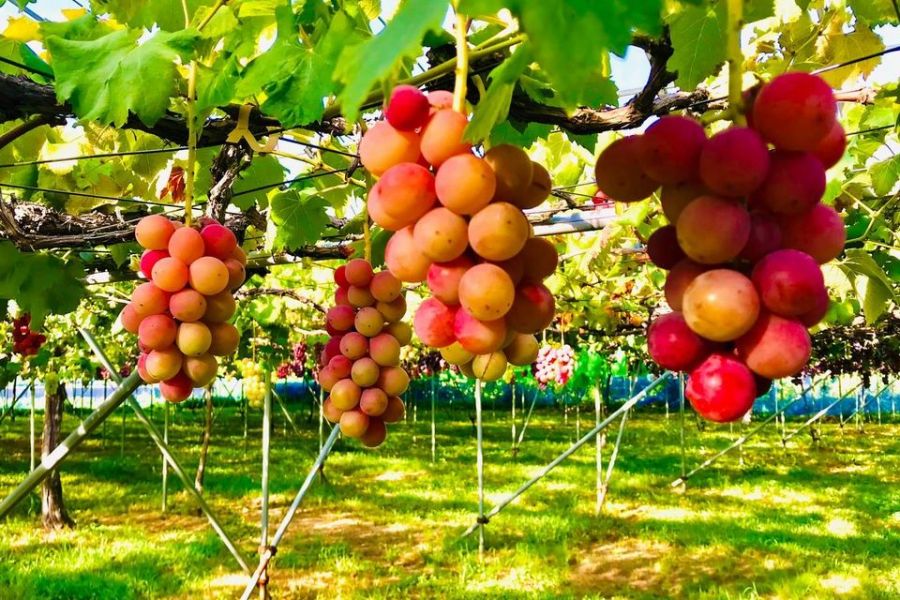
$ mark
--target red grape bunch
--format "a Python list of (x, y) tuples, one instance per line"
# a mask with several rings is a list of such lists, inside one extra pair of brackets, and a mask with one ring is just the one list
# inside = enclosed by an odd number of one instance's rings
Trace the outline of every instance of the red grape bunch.
[(574, 371), (574, 351), (570, 345), (566, 344), (559, 347), (549, 346), (542, 346), (539, 351), (536, 360), (532, 366), (532, 371), (541, 388), (545, 388), (549, 385), (554, 385), (560, 387), (565, 386)]
[(161, 393), (168, 402), (180, 402), (190, 397), (193, 387), (204, 387), (214, 380), (219, 365), (216, 357), (233, 354), (239, 344), (239, 331), (228, 321), (235, 312), (236, 306), (232, 293), (244, 282), (246, 257), (231, 230), (213, 221), (198, 230), (172, 221), (161, 215), (143, 217), (134, 232), (138, 243), (145, 249), (140, 262), (141, 273), (150, 280), (135, 288), (131, 301), (122, 311), (120, 318), (125, 330), (138, 335), (141, 353), (137, 365), (141, 378), (148, 383), (159, 383)]
[(342, 433), (346, 436), (359, 439), (367, 447), (378, 447), (386, 437), (385, 423), (394, 423), (403, 418), (405, 407), (399, 396), (405, 392), (410, 382), (407, 372), (400, 366), (400, 349), (410, 343), (412, 332), (410, 326), (400, 320), (406, 315), (406, 302), (401, 282), (388, 271), (374, 273), (370, 263), (362, 259), (353, 259), (336, 270), (334, 277), (338, 287), (335, 296), (335, 305), (326, 312), (326, 330), (331, 336), (321, 353), (317, 381), (329, 395), (323, 406), (324, 417), (331, 422), (339, 424)]
[(283, 363), (277, 368), (277, 378), (284, 379), (292, 375), (298, 377), (304, 377), (306, 373), (307, 347), (306, 342), (297, 342), (292, 349), (292, 356), (291, 360)]
[(747, 99), (748, 127), (730, 126), (707, 139), (701, 124), (688, 118), (668, 115), (650, 126), (644, 134), (619, 139), (602, 152), (596, 163), (597, 186), (617, 201), (630, 202), (644, 199), (660, 188), (661, 208), (670, 223), (651, 234), (646, 247), (652, 263), (668, 271), (664, 292), (672, 312), (656, 319), (648, 330), (649, 354), (660, 367), (690, 373), (686, 393), (697, 412), (709, 419), (723, 423), (741, 418), (774, 379), (795, 375), (807, 365), (812, 347), (808, 330), (824, 317), (829, 301), (820, 266), (840, 255), (847, 235), (840, 214), (821, 202), (826, 184), (826, 171), (841, 159), (846, 142), (832, 90), (820, 77), (804, 73), (789, 73), (775, 77)]
[(13, 351), (18, 354), (24, 357), (32, 356), (37, 354), (41, 347), (46, 341), (46, 336), (30, 329), (31, 317), (30, 313), (24, 313), (13, 320), (13, 329), (12, 333), (13, 341)]
[(387, 244), (384, 260), (390, 272), (404, 282), (426, 282), (431, 295), (419, 306), (414, 318), (414, 330), (426, 346), (439, 349), (444, 359), (468, 376), (487, 381), (499, 380), (509, 365), (529, 365), (537, 355), (538, 344), (533, 335), (549, 325), (555, 313), (555, 300), (543, 281), (554, 272), (559, 258), (554, 245), (535, 236), (523, 210), (540, 205), (551, 192), (551, 179), (545, 168), (532, 161), (522, 149), (509, 145), (496, 145), (479, 158), (463, 139), (468, 117), (449, 108), (453, 97), (445, 91), (426, 94), (410, 86), (398, 86), (393, 92), (385, 113), (386, 120), (375, 124), (363, 137), (359, 150), (362, 164), (379, 179), (368, 194), (368, 215), (382, 228), (395, 232)]

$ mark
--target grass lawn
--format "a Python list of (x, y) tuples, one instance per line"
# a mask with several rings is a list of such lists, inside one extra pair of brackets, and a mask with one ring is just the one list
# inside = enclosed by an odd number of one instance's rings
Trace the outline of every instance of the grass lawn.
[[(474, 431), (465, 408), (438, 409), (436, 462), (431, 462), (429, 410), (418, 409), (418, 420), (394, 425), (382, 450), (366, 452), (353, 442), (339, 441), (325, 469), (326, 481), (314, 484), (270, 569), (275, 598), (564, 598), (900, 598), (900, 425), (867, 423), (863, 434), (850, 424), (842, 431), (832, 422), (819, 428), (823, 439), (815, 446), (804, 433), (783, 448), (774, 423), (747, 445), (742, 467), (735, 452), (690, 481), (686, 490), (672, 490), (668, 484), (680, 474), (679, 420), (640, 409), (628, 423), (604, 514), (594, 516), (595, 474), (593, 443), (582, 449), (488, 524), (485, 561), (478, 560), (477, 537), (459, 538), (476, 510)], [(77, 529), (50, 534), (41, 531), (37, 495), (0, 526), (0, 598), (76, 599), (81, 598), (237, 598), (243, 582), (239, 568), (170, 472), (169, 512), (161, 513), (160, 456), (135, 419), (128, 417), (125, 455), (120, 458), (118, 414), (109, 423), (105, 437), (88, 440), (63, 468), (65, 495)], [(251, 411), (249, 439), (242, 439), (242, 418), (233, 408), (218, 409), (205, 485), (207, 496), (226, 528), (253, 562), (259, 542), (260, 411)], [(510, 452), (510, 413), (487, 409), (485, 433), (487, 502), (489, 507), (564, 449), (576, 436), (576, 419), (555, 410), (536, 411), (517, 457)], [(271, 532), (276, 528), (317, 451), (318, 433), (305, 408), (293, 405), (300, 436), (276, 416), (271, 482)], [(28, 464), (28, 419), (23, 416), (0, 425), (0, 494), (5, 495), (23, 476)], [(175, 451), (193, 476), (201, 433), (202, 410), (175, 409), (170, 437)], [(711, 426), (701, 433), (691, 418), (686, 429), (689, 468), (736, 437), (727, 426)], [(586, 431), (592, 414), (581, 414), (581, 432)], [(157, 405), (153, 419), (161, 426), (163, 414)], [(66, 432), (77, 422), (67, 415)]]

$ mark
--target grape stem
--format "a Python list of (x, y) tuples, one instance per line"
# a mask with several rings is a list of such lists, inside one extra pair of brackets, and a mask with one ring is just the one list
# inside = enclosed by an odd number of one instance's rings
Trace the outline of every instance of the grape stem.
[(728, 101), (732, 119), (736, 125), (745, 126), (746, 120), (743, 114), (742, 81), (742, 75), (743, 55), (741, 49), (741, 33), (743, 22), (743, 0), (727, 0), (726, 8), (727, 14), (727, 56), (729, 65), (728, 82)]
[(469, 63), (469, 49), (467, 39), (467, 32), (470, 22), (467, 16), (457, 13), (456, 18), (455, 34), (456, 44), (456, 58), (455, 79), (453, 103), (453, 107), (455, 111), (465, 114), (465, 108), (467, 88), (467, 83)]

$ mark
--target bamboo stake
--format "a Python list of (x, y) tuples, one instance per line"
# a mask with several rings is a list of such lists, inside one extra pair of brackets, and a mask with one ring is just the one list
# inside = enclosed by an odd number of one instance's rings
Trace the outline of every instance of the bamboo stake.
[[(270, 438), (272, 389), (271, 382), (271, 374), (266, 372), (266, 393), (264, 398), (262, 436), (262, 463), (261, 486), (261, 513), (260, 522), (261, 528), (260, 555), (263, 555), (268, 544), (269, 494), (269, 475), (271, 442)], [(269, 580), (265, 569), (261, 574), (259, 581), (259, 594), (261, 600), (265, 600), (268, 596), (267, 584)]]
[[(168, 463), (164, 457), (162, 457), (162, 512), (167, 513), (168, 497)], [(163, 440), (167, 445), (169, 442), (170, 410), (170, 404), (166, 401), (164, 408), (164, 419)]]
[(477, 472), (478, 498), (478, 519), (479, 539), (478, 543), (479, 555), (479, 560), (483, 561), (484, 548), (485, 544), (485, 534), (484, 527), (486, 520), (484, 513), (484, 468), (483, 445), (482, 402), (482, 382), (479, 378), (475, 383), (476, 434), (477, 438), (476, 464)]

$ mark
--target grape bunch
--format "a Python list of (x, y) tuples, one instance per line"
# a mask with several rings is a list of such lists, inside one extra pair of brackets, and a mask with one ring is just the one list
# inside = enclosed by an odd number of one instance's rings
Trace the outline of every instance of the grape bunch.
[(122, 311), (120, 317), (123, 327), (138, 336), (141, 353), (137, 365), (141, 378), (148, 383), (159, 383), (161, 393), (168, 402), (181, 402), (190, 396), (194, 387), (204, 387), (214, 380), (219, 365), (216, 357), (233, 354), (239, 344), (239, 331), (228, 321), (235, 312), (236, 306), (232, 293), (244, 282), (246, 257), (231, 230), (212, 221), (199, 230), (171, 221), (160, 214), (143, 217), (136, 227), (135, 235), (138, 242), (145, 250), (140, 261), (140, 272), (150, 280), (135, 288), (131, 301)]
[(306, 370), (307, 348), (306, 342), (299, 342), (292, 347), (292, 356), (291, 360), (283, 363), (277, 368), (277, 377), (283, 379), (292, 375), (299, 377), (305, 376)]
[(565, 386), (574, 372), (574, 350), (567, 343), (559, 347), (542, 346), (539, 350), (535, 361), (532, 365), (532, 372), (541, 388), (545, 388), (551, 384), (560, 387)]
[(673, 312), (659, 317), (648, 328), (649, 355), (663, 368), (691, 373), (685, 393), (697, 411), (711, 421), (728, 422), (741, 418), (774, 379), (795, 375), (807, 365), (812, 347), (808, 330), (822, 320), (830, 303), (820, 266), (841, 254), (846, 237), (841, 215), (821, 201), (826, 185), (826, 170), (841, 160), (846, 141), (831, 88), (819, 77), (804, 73), (788, 73), (774, 78), (754, 95), (746, 95), (748, 127), (732, 126), (707, 139), (701, 124), (680, 116), (662, 117), (642, 135), (623, 138), (610, 145), (598, 158), (596, 166), (597, 185), (618, 202), (640, 201), (659, 189), (662, 209), (671, 224), (654, 231), (646, 245), (652, 263), (669, 271), (663, 291)]
[(479, 158), (462, 136), (469, 119), (449, 106), (453, 97), (446, 92), (423, 93), (412, 86), (395, 87), (385, 112), (386, 119), (368, 130), (359, 145), (361, 163), (379, 179), (369, 192), (367, 204), (369, 216), (384, 229), (394, 232), (385, 249), (385, 262), (390, 272), (404, 282), (426, 282), (431, 295), (419, 306), (414, 318), (414, 330), (426, 346), (439, 349), (444, 359), (470, 377), (491, 381), (500, 379), (509, 364), (528, 365), (534, 360), (539, 345), (533, 335), (549, 325), (555, 313), (555, 300), (543, 282), (557, 267), (558, 255), (552, 242), (535, 237), (523, 210), (541, 205), (552, 189), (548, 170), (531, 160), (522, 149), (507, 144), (495, 146)]
[(366, 447), (378, 447), (386, 437), (385, 423), (394, 423), (403, 418), (405, 407), (399, 396), (409, 387), (409, 375), (400, 365), (401, 347), (408, 345), (411, 339), (412, 331), (409, 325), (401, 321), (407, 309), (401, 282), (388, 271), (374, 273), (370, 263), (362, 259), (353, 259), (335, 270), (334, 278), (338, 286), (335, 295), (335, 305), (326, 312), (326, 329), (331, 337), (320, 354), (320, 368), (317, 374), (318, 382), (329, 395), (323, 405), (324, 417), (333, 423), (338, 423), (344, 436), (360, 439)]
[(241, 376), (243, 393), (247, 399), (250, 406), (257, 408), (262, 406), (266, 391), (265, 379), (265, 375), (262, 367), (251, 359), (247, 358), (237, 361), (237, 366)]
[(46, 341), (46, 336), (30, 329), (31, 317), (30, 313), (24, 313), (13, 320), (13, 328), (12, 332), (13, 342), (13, 351), (18, 354), (24, 357), (32, 356), (37, 354), (41, 347)]

